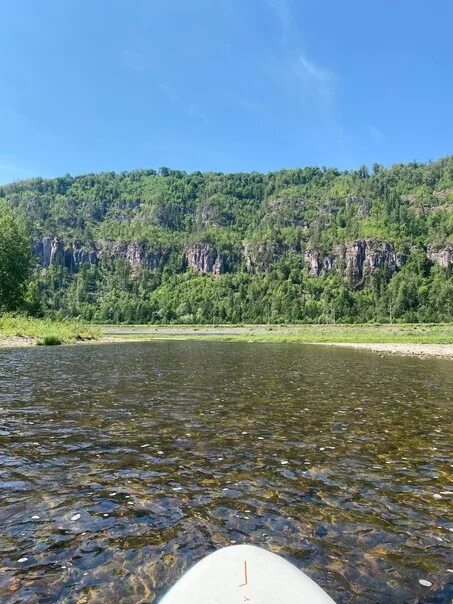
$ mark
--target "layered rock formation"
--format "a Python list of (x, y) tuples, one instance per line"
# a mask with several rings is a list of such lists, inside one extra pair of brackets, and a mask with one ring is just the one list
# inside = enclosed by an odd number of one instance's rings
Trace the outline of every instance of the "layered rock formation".
[(389, 243), (367, 239), (365, 240), (359, 240), (345, 245), (344, 252), (345, 271), (348, 276), (352, 275), (353, 282), (358, 283), (362, 282), (366, 274), (371, 274), (378, 268), (384, 267), (391, 275), (401, 265), (403, 260), (402, 256), (394, 251), (393, 246)]
[(453, 242), (449, 242), (443, 247), (428, 246), (427, 253), (428, 258), (432, 261), (436, 263), (445, 268), (453, 265)]
[(314, 277), (319, 276), (336, 268), (337, 263), (338, 259), (336, 255), (333, 254), (329, 255), (324, 255), (314, 250), (310, 249), (306, 249), (304, 252), (304, 262), (309, 265), (309, 276)]
[(199, 273), (209, 273), (217, 276), (225, 272), (224, 260), (217, 253), (209, 243), (205, 242), (199, 242), (187, 248), (185, 255), (187, 259), (188, 266)]
[[(151, 250), (144, 242), (125, 243), (116, 241), (102, 241), (94, 242), (87, 246), (78, 241), (66, 244), (57, 237), (44, 237), (33, 242), (33, 255), (38, 258), (41, 267), (65, 266), (71, 274), (77, 271), (84, 264), (93, 265), (119, 259), (126, 261), (130, 266), (134, 275), (142, 268), (154, 273), (166, 260), (168, 254), (164, 251)], [(303, 260), (308, 265), (310, 277), (317, 277), (337, 269), (356, 286), (364, 282), (366, 276), (372, 274), (377, 268), (384, 268), (391, 276), (405, 261), (404, 255), (397, 253), (389, 242), (364, 239), (335, 246), (331, 253), (326, 254), (308, 247), (303, 252)], [(200, 241), (186, 248), (184, 253), (188, 267), (201, 274), (221, 275), (229, 269), (225, 255), (219, 253), (210, 242)], [(284, 247), (274, 242), (255, 244), (244, 242), (241, 256), (249, 273), (266, 273), (272, 264), (288, 252), (299, 253), (295, 247)], [(453, 242), (441, 247), (428, 246), (427, 257), (444, 268), (453, 265)]]
[(257, 273), (265, 273), (269, 271), (273, 263), (289, 253), (299, 253), (295, 245), (283, 244), (281, 242), (269, 240), (265, 242), (243, 241), (242, 248), (242, 255), (244, 259), (247, 272), (254, 274)]
[[(365, 275), (373, 273), (378, 267), (385, 267), (391, 275), (400, 266), (404, 259), (401, 254), (395, 252), (390, 243), (366, 239), (354, 241), (343, 245), (336, 245), (331, 253), (323, 253), (308, 246), (303, 253), (304, 262), (309, 266), (309, 276), (317, 277), (337, 269), (345, 275), (350, 277), (353, 283), (358, 284), (363, 282)], [(267, 272), (272, 263), (289, 251), (295, 252), (295, 248), (279, 248), (269, 242), (255, 246), (245, 243), (244, 252), (247, 270), (252, 273)]]
[(391, 274), (402, 265), (404, 259), (402, 255), (394, 251), (393, 247), (390, 243), (377, 241), (369, 239), (355, 241), (342, 245), (335, 246), (332, 254), (323, 254), (311, 249), (306, 249), (304, 253), (304, 260), (309, 266), (309, 275), (313, 277), (319, 276), (337, 268), (342, 271), (343, 275), (349, 277), (355, 285), (362, 283), (367, 274), (372, 274), (377, 268), (384, 267)]
[(57, 237), (44, 237), (33, 242), (32, 250), (33, 254), (39, 261), (41, 267), (46, 268), (50, 266), (64, 266), (71, 273), (77, 272), (83, 264), (96, 265), (102, 261), (119, 259), (127, 261), (133, 272), (137, 273), (141, 267), (153, 271), (157, 269), (164, 257), (164, 253), (148, 250), (145, 244), (135, 242), (129, 243), (100, 241), (94, 242), (89, 246), (84, 246), (78, 241), (67, 244)]
[(100, 250), (99, 254), (101, 259), (118, 259), (126, 261), (130, 265), (133, 274), (137, 274), (141, 268), (154, 272), (164, 260), (165, 255), (163, 251), (150, 250), (144, 242), (133, 242), (129, 243), (117, 242), (101, 242), (98, 244)]

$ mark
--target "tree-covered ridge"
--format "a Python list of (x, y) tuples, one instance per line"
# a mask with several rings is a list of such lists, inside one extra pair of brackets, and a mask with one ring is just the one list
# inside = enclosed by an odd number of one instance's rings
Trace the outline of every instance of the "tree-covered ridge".
[(0, 187), (0, 196), (26, 226), (42, 265), (35, 270), (45, 313), (99, 320), (174, 322), (358, 321), (379, 320), (437, 321), (453, 319), (451, 266), (453, 219), (453, 156), (433, 162), (397, 165), (385, 170), (381, 165), (344, 172), (328, 168), (304, 168), (261, 174), (187, 173), (166, 168), (120, 173), (107, 173), (51, 179), (35, 179)]
[(371, 173), (364, 167), (357, 171), (341, 172), (334, 169), (304, 168), (265, 174), (188, 173), (162, 168), (158, 171), (144, 170), (118, 174), (112, 173), (92, 174), (76, 177), (66, 176), (50, 180), (38, 178), (1, 187), (0, 194), (28, 218), (30, 230), (36, 237), (45, 234), (84, 240), (106, 237), (122, 238), (128, 241), (143, 239), (153, 242), (158, 236), (169, 237), (169, 232), (193, 233), (209, 227), (225, 227), (241, 236), (254, 233), (258, 225), (276, 229), (297, 227), (307, 221), (310, 225), (304, 239), (316, 239), (327, 226), (328, 234), (325, 243), (346, 238), (386, 236), (398, 245), (429, 237), (430, 233), (439, 237), (442, 244), (451, 233), (451, 205), (453, 201), (453, 158), (449, 157), (434, 163), (397, 165), (387, 170), (376, 164)]

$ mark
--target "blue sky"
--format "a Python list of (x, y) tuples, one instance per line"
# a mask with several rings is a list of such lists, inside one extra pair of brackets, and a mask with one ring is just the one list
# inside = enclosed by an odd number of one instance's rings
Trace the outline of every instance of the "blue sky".
[(288, 167), (311, 165), (355, 168), (364, 163), (369, 165), (433, 159), (453, 152), (453, 45), (452, 41), (453, 1), (441, 0), (277, 0), (1, 0), (0, 17), (0, 183), (38, 175), (49, 177), (66, 174), (166, 166), (191, 171), (268, 171)]

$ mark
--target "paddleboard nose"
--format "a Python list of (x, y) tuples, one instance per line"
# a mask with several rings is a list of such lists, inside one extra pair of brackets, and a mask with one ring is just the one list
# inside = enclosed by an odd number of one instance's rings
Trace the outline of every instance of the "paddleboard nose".
[(328, 594), (302, 571), (281, 557), (262, 548), (250, 545), (243, 544), (229, 546), (218, 550), (199, 561), (179, 580), (161, 600), (160, 604), (321, 604), (335, 604)]

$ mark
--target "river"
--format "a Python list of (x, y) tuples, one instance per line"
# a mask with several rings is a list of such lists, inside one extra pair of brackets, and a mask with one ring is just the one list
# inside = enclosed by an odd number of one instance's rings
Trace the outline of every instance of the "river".
[(129, 603), (154, 602), (194, 562), (220, 546), (244, 542), (260, 545), (284, 556), (316, 580), (338, 602), (448, 602), (452, 596), (451, 530), (451, 443), (447, 434), (453, 406), (452, 361), (383, 356), (370, 352), (307, 345), (235, 342), (160, 342), (107, 344), (0, 350), (0, 601), (5, 602)]

